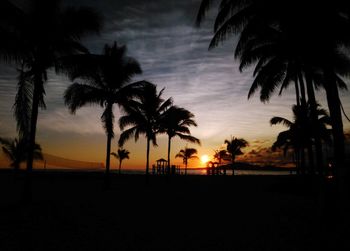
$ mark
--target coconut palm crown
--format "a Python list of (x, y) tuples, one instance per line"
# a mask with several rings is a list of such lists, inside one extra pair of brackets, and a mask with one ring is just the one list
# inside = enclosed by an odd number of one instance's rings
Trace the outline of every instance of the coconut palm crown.
[(183, 140), (200, 145), (200, 141), (197, 137), (192, 136), (189, 128), (191, 126), (198, 126), (194, 119), (194, 114), (187, 110), (176, 106), (171, 106), (168, 110), (164, 112), (160, 119), (160, 131), (168, 135), (168, 170), (171, 166), (170, 162), (171, 150), (171, 139), (176, 136)]
[(173, 103), (172, 98), (166, 100), (162, 99), (163, 89), (158, 93), (157, 86), (149, 82), (145, 81), (138, 94), (123, 107), (125, 115), (120, 118), (119, 125), (122, 131), (118, 142), (119, 146), (123, 146), (127, 140), (133, 137), (137, 141), (142, 134), (146, 136), (147, 143), (146, 150), (146, 175), (149, 175), (149, 163), (150, 143), (157, 147), (156, 135), (160, 132), (160, 119), (162, 115)]
[(114, 136), (114, 118), (113, 105), (116, 104), (122, 106), (127, 103), (130, 98), (135, 94), (142, 84), (142, 82), (131, 83), (132, 78), (137, 74), (143, 73), (139, 64), (135, 59), (126, 56), (126, 46), (118, 46), (116, 42), (111, 46), (105, 45), (102, 55), (91, 54), (81, 55), (73, 58), (72, 66), (67, 73), (73, 81), (76, 80), (80, 81), (81, 83), (76, 82), (69, 86), (64, 95), (65, 103), (73, 114), (80, 108), (86, 105), (96, 105), (101, 106), (104, 110), (101, 117), (101, 120), (107, 136), (106, 163), (106, 174), (108, 177), (110, 166), (110, 161), (111, 141)]

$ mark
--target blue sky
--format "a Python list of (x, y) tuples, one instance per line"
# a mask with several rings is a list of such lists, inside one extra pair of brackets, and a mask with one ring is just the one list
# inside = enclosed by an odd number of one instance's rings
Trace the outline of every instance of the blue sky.
[[(94, 53), (100, 53), (105, 43), (110, 44), (114, 41), (127, 45), (129, 55), (135, 57), (141, 64), (144, 73), (134, 80), (146, 79), (158, 85), (159, 90), (165, 87), (164, 98), (173, 97), (176, 105), (184, 107), (194, 113), (199, 126), (191, 130), (193, 135), (201, 139), (203, 146), (197, 147), (200, 155), (206, 154), (212, 155), (214, 149), (221, 147), (224, 141), (232, 135), (246, 139), (252, 144), (248, 151), (264, 149), (272, 144), (278, 132), (284, 129), (279, 126), (271, 127), (268, 122), (272, 116), (282, 116), (291, 119), (291, 107), (295, 102), (294, 90), (292, 86), (280, 96), (274, 94), (269, 103), (262, 104), (257, 94), (247, 101), (247, 94), (252, 82), (252, 74), (249, 70), (243, 73), (238, 72), (238, 62), (234, 61), (233, 52), (236, 38), (232, 36), (221, 46), (210, 51), (207, 50), (212, 33), (212, 14), (199, 29), (193, 25), (200, 0), (181, 0), (175, 1), (155, 0), (147, 1), (135, 0), (123, 1), (109, 0), (95, 1), (91, 0), (83, 1), (65, 1), (74, 5), (84, 4), (95, 8), (105, 15), (105, 26), (100, 36), (87, 37), (83, 43)], [(105, 158), (105, 135), (100, 121), (101, 109), (97, 107), (87, 107), (80, 110), (75, 115), (71, 115), (63, 103), (63, 93), (70, 83), (67, 78), (50, 73), (49, 80), (46, 86), (46, 95), (47, 110), (41, 111), (39, 115), (37, 141), (42, 145), (45, 152), (68, 158), (103, 162)], [(9, 137), (16, 135), (15, 124), (12, 114), (12, 107), (16, 90), (16, 71), (12, 67), (1, 65), (0, 72), (0, 135)], [(143, 166), (145, 151), (145, 142), (142, 138), (138, 143), (129, 142), (125, 147), (131, 151), (131, 160), (126, 165), (130, 167)], [(159, 146), (151, 151), (151, 161), (166, 156), (166, 136), (160, 136)], [(349, 91), (341, 94), (346, 112), (350, 113)], [(173, 155), (187, 143), (174, 139)], [(324, 91), (316, 93), (320, 103), (326, 107)], [(348, 131), (350, 126), (344, 119), (344, 126)], [(121, 113), (115, 108), (116, 118)], [(117, 139), (119, 135), (119, 129), (115, 128)], [(113, 149), (117, 148), (115, 139)]]

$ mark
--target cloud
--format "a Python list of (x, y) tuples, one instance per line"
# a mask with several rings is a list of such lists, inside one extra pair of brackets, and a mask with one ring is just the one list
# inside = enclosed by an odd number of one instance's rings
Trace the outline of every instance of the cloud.
[(86, 108), (79, 109), (75, 115), (70, 114), (67, 108), (64, 109), (60, 108), (53, 111), (49, 113), (44, 113), (39, 119), (38, 124), (40, 129), (59, 132), (60, 133), (74, 133), (82, 135), (85, 134), (99, 134), (104, 135), (104, 131), (100, 119), (102, 113), (102, 109), (95, 107), (86, 107)]

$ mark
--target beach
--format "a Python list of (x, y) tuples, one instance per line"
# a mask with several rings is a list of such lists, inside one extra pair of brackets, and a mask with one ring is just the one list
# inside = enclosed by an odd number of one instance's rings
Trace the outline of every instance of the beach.
[(348, 250), (347, 233), (349, 224), (337, 218), (333, 193), (334, 188), (331, 183), (327, 183), (326, 205), (321, 211), (318, 198), (319, 191), (312, 185), (321, 181), (293, 176), (256, 176), (214, 177), (202, 176), (150, 177), (146, 180), (145, 175), (112, 175), (110, 189), (105, 189), (103, 173), (89, 172), (33, 172), (33, 200), (31, 204), (22, 204), (20, 200), (23, 177), (14, 178), (12, 172), (1, 170), (0, 177), (1, 200), (0, 205), (0, 250), (300, 250), (325, 248), (335, 250)]

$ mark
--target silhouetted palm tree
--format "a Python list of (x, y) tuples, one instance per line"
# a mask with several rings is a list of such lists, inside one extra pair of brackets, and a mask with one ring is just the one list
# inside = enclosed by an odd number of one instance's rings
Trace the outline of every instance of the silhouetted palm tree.
[(188, 160), (189, 161), (191, 159), (197, 159), (199, 158), (195, 155), (198, 153), (197, 150), (198, 149), (190, 148), (185, 147), (185, 148), (180, 150), (179, 153), (176, 154), (175, 158), (182, 158), (185, 165), (185, 175), (187, 175)]
[(226, 150), (214, 150), (214, 152), (215, 152), (213, 156), (215, 160), (216, 159), (217, 159), (219, 164), (221, 164), (223, 159), (227, 158), (228, 156), (228, 155)]
[(171, 145), (171, 139), (176, 136), (183, 140), (193, 143), (200, 144), (200, 140), (197, 138), (190, 135), (189, 126), (198, 126), (194, 120), (194, 114), (183, 108), (180, 108), (176, 106), (173, 106), (166, 110), (163, 114), (160, 119), (160, 131), (165, 132), (168, 136), (168, 170), (170, 173), (170, 169), (171, 163), (170, 165)]
[(248, 146), (248, 142), (244, 139), (242, 138), (238, 138), (231, 136), (231, 139), (229, 140), (225, 140), (224, 142), (227, 146), (227, 151), (230, 156), (231, 160), (232, 168), (232, 175), (234, 175), (234, 165), (236, 156), (241, 155), (244, 153), (240, 150), (243, 148)]
[[(20, 164), (26, 160), (28, 154), (26, 141), (22, 138), (18, 139), (16, 138), (12, 140), (10, 139), (0, 138), (0, 144), (3, 144), (2, 148), (3, 152), (10, 162), (10, 166), (14, 168), (15, 170), (19, 170), (20, 166)], [(42, 152), (41, 148), (39, 144), (35, 144), (34, 153), (33, 158), (36, 159), (42, 160), (43, 158)]]
[[(316, 129), (313, 123), (311, 116), (311, 106), (309, 103), (306, 108), (302, 106), (293, 105), (293, 122), (287, 119), (280, 117), (273, 117), (270, 121), (271, 125), (282, 124), (288, 128), (288, 130), (284, 131), (279, 134), (275, 143), (273, 144), (272, 149), (274, 150), (277, 148), (283, 148), (284, 154), (286, 154), (291, 147), (294, 151), (295, 159), (297, 167), (303, 173), (305, 173), (304, 152), (305, 149), (310, 149), (315, 143), (315, 137), (313, 131)], [(325, 142), (329, 144), (331, 140), (330, 132), (327, 128), (330, 124), (330, 119), (326, 111), (322, 109), (318, 108), (317, 111), (317, 128), (320, 133), (321, 139)], [(321, 174), (325, 170), (321, 170), (319, 166), (317, 171)], [(311, 161), (312, 155), (309, 154), (309, 164)], [(309, 168), (309, 172), (312, 173), (315, 171)]]
[[(222, 164), (222, 160), (224, 160), (228, 158), (229, 156), (226, 150), (214, 150), (214, 156), (213, 154), (214, 159), (217, 159), (220, 166)], [(223, 167), (224, 175), (226, 175), (226, 167)]]
[[(7, 39), (10, 38), (10, 42), (4, 42), (10, 46), (4, 47), (8, 54), (7, 59), (20, 63), (22, 70), (20, 77), (20, 82), (27, 82), (28, 86), (24, 89), (28, 92), (24, 95), (31, 98), (26, 100), (30, 101), (30, 127), (25, 130), (29, 132), (28, 148), (27, 169), (30, 173), (32, 167), (34, 147), (35, 143), (36, 127), (38, 115), (38, 107), (45, 108), (44, 99), (45, 92), (44, 88), (44, 84), (47, 80), (47, 71), (52, 68), (58, 72), (65, 67), (60, 62), (60, 58), (76, 53), (84, 53), (87, 51), (80, 43), (80, 39), (84, 36), (92, 32), (97, 33), (101, 26), (100, 18), (95, 11), (84, 7), (77, 8), (69, 7), (62, 7), (61, 1), (57, 0), (48, 1), (42, 0), (34, 0), (24, 4), (17, 2), (16, 9), (20, 15), (14, 19), (7, 19), (10, 21), (4, 26), (11, 28), (6, 30), (7, 34)], [(21, 130), (21, 120), (17, 120), (19, 130)]]
[(155, 147), (157, 145), (156, 136), (160, 131), (160, 120), (162, 113), (168, 109), (172, 104), (172, 98), (165, 100), (161, 97), (164, 90), (163, 88), (158, 94), (156, 85), (145, 81), (138, 95), (126, 105), (122, 106), (126, 115), (122, 116), (119, 121), (120, 128), (125, 131), (120, 134), (119, 145), (121, 146), (133, 136), (137, 142), (140, 134), (145, 134), (147, 142), (146, 159), (146, 175), (149, 175), (149, 161), (150, 143), (151, 141)]
[(119, 160), (119, 174), (121, 174), (121, 170), (122, 162), (124, 159), (129, 159), (129, 155), (130, 153), (129, 151), (125, 149), (119, 148), (117, 151), (117, 153), (113, 152), (110, 154), (113, 156), (117, 159)]
[[(266, 60), (271, 60), (260, 47), (256, 46), (256, 42), (263, 44), (270, 49), (270, 53), (275, 53), (274, 47), (270, 47), (269, 41), (259, 40), (266, 30), (266, 28), (283, 30), (283, 33), (288, 35), (290, 44), (299, 49), (285, 51), (285, 55), (291, 55), (298, 60), (298, 65), (303, 67), (308, 74), (304, 76), (306, 80), (310, 99), (313, 111), (313, 120), (316, 125), (316, 101), (313, 102), (312, 78), (310, 74), (315, 68), (321, 70), (323, 82), (326, 92), (328, 105), (330, 112), (335, 149), (335, 155), (339, 168), (343, 167), (344, 161), (344, 137), (340, 102), (337, 82), (342, 82), (338, 75), (345, 75), (341, 68), (349, 65), (349, 60), (341, 49), (344, 45), (350, 47), (348, 31), (350, 12), (344, 1), (321, 2), (307, 1), (274, 1), (244, 0), (240, 1), (234, 0), (222, 0), (219, 9), (214, 26), (215, 34), (210, 44), (211, 49), (226, 39), (230, 33), (240, 33), (240, 40), (236, 48), (236, 53), (242, 45), (249, 51), (256, 51), (255, 61), (261, 58), (256, 67), (260, 71), (268, 73), (264, 78), (255, 79), (259, 81), (266, 79), (266, 83), (280, 81), (284, 78), (285, 72), (281, 71), (281, 67), (273, 69), (272, 65), (265, 67)], [(206, 12), (214, 1), (208, 0), (203, 0), (198, 13), (197, 24), (201, 22)], [(324, 38), (324, 27), (328, 27), (329, 34)], [(279, 64), (285, 68), (286, 64), (275, 60), (275, 63)], [(299, 75), (300, 82), (303, 77)], [(320, 143), (315, 147), (320, 148)], [(344, 72), (348, 75), (348, 69)], [(312, 18), (309, 17), (312, 12)], [(245, 60), (250, 64), (249, 60)]]
[(75, 113), (77, 109), (89, 104), (99, 105), (104, 108), (101, 118), (107, 137), (106, 164), (106, 177), (108, 178), (110, 167), (110, 157), (111, 141), (114, 136), (114, 121), (113, 104), (123, 105), (135, 94), (138, 88), (142, 85), (141, 82), (130, 83), (133, 76), (142, 72), (139, 64), (135, 59), (126, 56), (126, 46), (119, 47), (115, 42), (113, 46), (105, 45), (104, 50), (102, 55), (95, 55), (89, 54), (76, 57), (75, 67), (70, 67), (69, 75), (72, 80), (79, 79), (84, 82), (83, 84), (77, 83), (72, 84), (65, 92), (65, 102), (71, 112)]
[[(315, 60), (319, 55), (313, 55), (312, 50), (314, 46), (300, 42), (300, 37), (303, 32), (299, 29), (295, 29), (295, 24), (283, 23), (277, 27), (259, 27), (260, 31), (253, 34), (242, 33), (241, 37), (236, 49), (235, 56), (240, 58), (241, 62), (240, 66), (240, 70), (256, 63), (256, 66), (253, 74), (255, 78), (248, 95), (248, 99), (254, 93), (257, 88), (261, 88), (260, 95), (260, 99), (264, 102), (268, 100), (276, 87), (281, 86), (280, 95), (285, 87), (286, 88), (291, 81), (295, 81), (297, 104), (306, 107), (306, 89), (309, 104), (311, 109), (311, 116), (314, 126), (314, 130), (317, 166), (319, 167), (323, 166), (322, 158), (322, 146), (317, 124), (317, 104), (314, 87), (325, 86), (325, 77), (323, 67), (319, 63), (324, 59)], [(337, 52), (337, 48), (330, 54), (334, 55), (331, 61), (335, 63), (334, 71), (336, 72), (335, 77), (335, 83), (340, 88), (346, 88), (346, 84), (340, 76), (347, 75), (350, 64), (350, 60), (346, 59), (343, 53)], [(301, 96), (301, 103), (299, 99), (299, 89)], [(316, 54), (322, 54), (321, 50)], [(312, 149), (307, 151), (311, 153)]]

